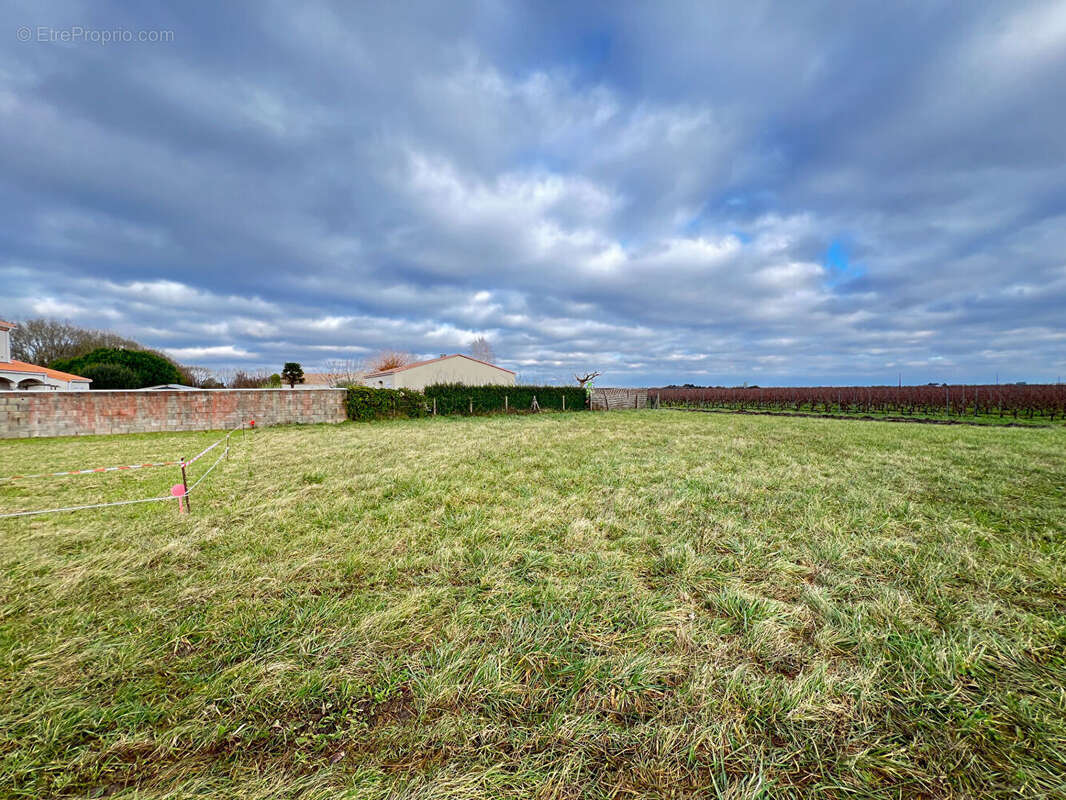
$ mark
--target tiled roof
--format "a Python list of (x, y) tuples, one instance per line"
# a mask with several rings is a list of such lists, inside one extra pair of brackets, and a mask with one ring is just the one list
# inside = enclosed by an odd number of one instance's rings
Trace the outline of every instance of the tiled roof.
[(0, 328), (10, 329), (18, 326), (14, 323), (1, 320), (0, 319)]
[(69, 381), (82, 381), (91, 382), (91, 379), (52, 369), (35, 365), (20, 361), (9, 361), (5, 362), (0, 362), (0, 372), (14, 372), (19, 373), (42, 374), (58, 380)]
[(365, 376), (367, 378), (390, 375), (417, 367), (453, 358), (465, 358), (513, 374), (517, 374), (513, 371), (463, 354), (453, 354), (413, 363), (402, 366), (370, 373)]

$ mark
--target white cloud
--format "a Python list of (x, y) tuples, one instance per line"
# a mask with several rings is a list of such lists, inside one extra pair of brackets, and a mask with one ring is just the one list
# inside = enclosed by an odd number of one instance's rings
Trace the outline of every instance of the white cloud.
[[(180, 47), (141, 50), (135, 63), (110, 53), (67, 47), (0, 54), (0, 155), (6, 228), (2, 316), (53, 315), (117, 331), (192, 360), (272, 364), (395, 347), (425, 354), (463, 348), (475, 331), (489, 334), (501, 359), (545, 379), (603, 365), (617, 382), (705, 376), (707, 380), (742, 381), (748, 369), (815, 380), (848, 373), (876, 375), (888, 364), (923, 364), (929, 379), (978, 376), (1007, 359), (1029, 380), (1062, 360), (1065, 232), (1058, 198), (1066, 178), (1061, 90), (1066, 19), (1058, 5), (1020, 3), (1006, 10), (957, 4), (915, 18), (910, 10), (885, 7), (873, 35), (869, 15), (843, 4), (826, 15), (782, 5), (771, 24), (758, 9), (600, 10), (589, 15), (607, 39), (602, 63), (585, 51), (538, 5), (418, 9), (419, 26), (405, 9), (285, 8), (276, 26), (232, 42), (193, 34), (206, 20), (183, 19), (190, 32)], [(829, 275), (823, 263), (830, 242), (846, 241), (853, 268)]]
[(230, 345), (219, 346), (172, 348), (167, 348), (167, 353), (177, 359), (187, 362), (193, 362), (205, 359), (217, 360), (224, 359), (232, 359), (243, 360), (258, 357), (253, 353), (240, 347)]

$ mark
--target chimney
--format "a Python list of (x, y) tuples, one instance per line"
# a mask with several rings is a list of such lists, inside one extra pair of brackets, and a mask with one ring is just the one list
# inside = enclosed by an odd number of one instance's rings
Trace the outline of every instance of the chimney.
[(11, 328), (15, 327), (13, 323), (10, 323), (0, 320), (0, 362), (7, 362), (11, 361), (9, 332)]

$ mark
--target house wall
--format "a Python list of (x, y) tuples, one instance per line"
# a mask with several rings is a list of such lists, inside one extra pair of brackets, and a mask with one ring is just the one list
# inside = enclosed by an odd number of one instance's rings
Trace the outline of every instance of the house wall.
[(89, 391), (90, 385), (88, 381), (66, 381), (48, 376), (43, 373), (29, 373), (5, 371), (2, 364), (0, 364), (0, 391), (46, 391)]
[(286, 389), (168, 391), (8, 392), (0, 393), (0, 438), (17, 438), (147, 432), (231, 429), (254, 419), (257, 426), (291, 423), (334, 423), (346, 420), (345, 389), (330, 389), (296, 392)]
[(5, 329), (0, 329), (0, 362), (6, 362), (11, 360), (10, 349), (10, 332)]
[(441, 383), (461, 383), (467, 385), (515, 385), (515, 375), (505, 370), (473, 360), (464, 358), (450, 358), (398, 372), (390, 376), (393, 380), (392, 386), (386, 388), (405, 388), (421, 390), (430, 385)]
[(395, 384), (395, 376), (390, 374), (391, 375), (383, 375), (375, 378), (365, 379), (364, 383), (369, 386), (375, 388), (388, 388), (386, 389), (398, 388)]

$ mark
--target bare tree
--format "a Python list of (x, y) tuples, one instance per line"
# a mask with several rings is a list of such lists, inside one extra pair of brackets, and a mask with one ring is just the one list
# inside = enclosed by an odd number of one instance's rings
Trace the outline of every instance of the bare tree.
[[(264, 369), (249, 372), (244, 370), (238, 369), (233, 372), (232, 375), (226, 375), (227, 378), (226, 383), (229, 388), (266, 388), (270, 383), (270, 374)], [(280, 386), (280, 378), (278, 383)]]
[(596, 371), (594, 372), (586, 373), (583, 377), (576, 374), (573, 376), (581, 388), (587, 387), (585, 386), (603, 373)]
[(188, 385), (200, 388), (223, 388), (224, 384), (220, 381), (210, 369), (202, 366), (183, 366), (179, 368), (183, 375), (183, 381)]
[(78, 327), (68, 322), (44, 318), (35, 318), (19, 322), (11, 332), (11, 354), (13, 359), (46, 366), (59, 359), (79, 357), (99, 347), (120, 348), (135, 350), (146, 350), (141, 344), (108, 331), (95, 330)]
[(354, 360), (337, 360), (327, 361), (326, 368), (330, 387), (339, 387), (359, 383), (367, 371), (359, 366)]
[(494, 362), (495, 358), (494, 350), (491, 344), (487, 338), (483, 336), (479, 336), (473, 340), (470, 349), (470, 354), (475, 358), (490, 363)]
[(376, 372), (406, 366), (414, 361), (414, 357), (410, 354), (402, 351), (392, 350), (385, 350), (370, 358), (367, 363), (367, 370)]

